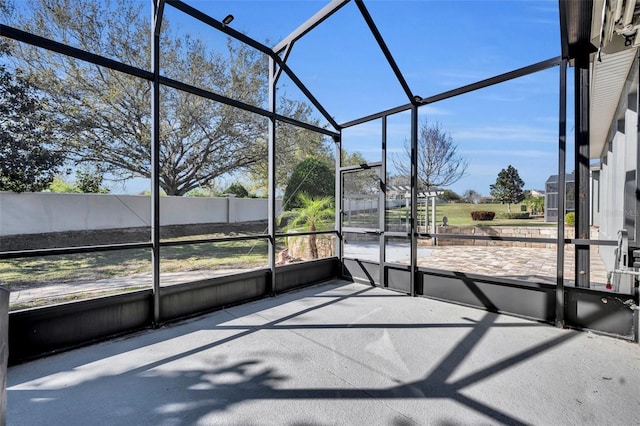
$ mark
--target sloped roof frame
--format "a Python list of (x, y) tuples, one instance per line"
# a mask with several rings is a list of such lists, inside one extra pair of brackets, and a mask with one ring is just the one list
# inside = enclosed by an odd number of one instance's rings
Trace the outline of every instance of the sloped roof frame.
[(295, 74), (290, 69), (278, 54), (277, 54), (270, 48), (248, 36), (232, 28), (196, 9), (179, 0), (164, 0), (167, 4), (200, 21), (246, 44), (267, 55), (275, 61), (287, 74), (292, 80), (324, 117), (337, 131), (341, 128), (338, 124), (322, 105)]
[[(313, 95), (304, 84), (286, 64), (286, 58), (294, 43), (343, 7), (352, 0), (333, 0), (323, 8), (272, 48), (266, 46), (259, 42), (188, 5), (180, 0), (159, 0), (160, 11), (167, 4), (248, 45), (267, 55), (286, 73), (324, 117), (335, 128), (335, 132), (300, 123), (295, 120), (277, 115), (278, 119), (328, 134), (338, 136), (341, 129), (382, 115), (407, 110), (414, 106), (419, 106), (445, 99), (558, 65), (560, 58), (554, 58), (494, 77), (452, 90), (424, 98), (413, 94), (397, 65), (382, 36), (378, 31), (362, 0), (355, 1), (378, 44), (408, 97), (410, 103), (339, 125), (324, 107)], [(571, 60), (578, 50), (593, 50), (594, 46), (590, 42), (592, 0), (559, 0), (562, 58)], [(76, 49), (48, 40), (39, 40), (34, 42), (38, 37), (7, 26), (2, 25), (3, 35), (53, 50), (80, 57), (91, 62), (112, 66), (113, 61), (83, 52), (74, 54)], [(236, 101), (233, 105), (264, 115), (274, 114)], [(147, 78), (148, 71), (128, 68), (125, 72)], [(211, 98), (214, 94), (199, 90), (199, 94)], [(122, 68), (123, 64), (118, 64), (114, 69)], [(188, 87), (180, 87), (184, 90), (193, 91)], [(158, 21), (154, 28), (158, 31)], [(164, 83), (170, 85), (171, 80)], [(227, 99), (220, 99), (226, 103)]]
[[(567, 58), (579, 48), (592, 46), (588, 41), (584, 43), (583, 34), (591, 34), (583, 29), (591, 25), (590, 14), (592, 0), (559, 0), (561, 36), (561, 47), (562, 55), (461, 87), (424, 98), (414, 93), (410, 88), (386, 44), (383, 37), (378, 30), (373, 19), (366, 8), (363, 0), (354, 0), (377, 43), (408, 98), (409, 103), (353, 120), (339, 124), (336, 129), (349, 127), (391, 114), (408, 110), (413, 106), (421, 106), (453, 97), (560, 65), (563, 58)], [(333, 0), (275, 45), (272, 50), (284, 64), (295, 43), (338, 11), (352, 0)], [(295, 74), (287, 72), (290, 76)]]
[(278, 67), (275, 76), (276, 81), (281, 71), (286, 73), (336, 131), (388, 114), (407, 110), (414, 106), (420, 106), (446, 99), (550, 68), (558, 66), (563, 59), (572, 59), (578, 51), (585, 49), (591, 51), (596, 50), (590, 42), (591, 16), (593, 0), (558, 0), (560, 16), (560, 32), (561, 56), (553, 58), (474, 83), (424, 98), (415, 94), (410, 88), (365, 5), (363, 0), (354, 0), (364, 20), (408, 98), (409, 103), (358, 119), (339, 124), (286, 64), (286, 60), (295, 43), (338, 11), (352, 0), (332, 0), (319, 11), (271, 48), (225, 25), (221, 22), (178, 0), (163, 0), (168, 4), (234, 38), (258, 50), (272, 58)]

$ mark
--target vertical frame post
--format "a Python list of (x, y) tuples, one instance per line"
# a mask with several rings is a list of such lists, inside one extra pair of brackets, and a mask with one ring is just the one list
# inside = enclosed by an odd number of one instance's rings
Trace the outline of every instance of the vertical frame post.
[[(637, 192), (640, 191), (640, 50), (636, 57), (636, 65), (634, 71), (638, 77), (638, 82), (636, 88), (635, 108), (636, 118), (636, 143), (639, 147), (636, 147), (636, 158), (635, 165), (636, 163), (635, 181), (636, 193), (633, 212), (633, 218), (634, 233), (633, 237), (635, 245), (636, 246), (640, 245), (640, 224), (638, 219), (640, 212), (640, 194)], [(633, 266), (633, 259), (631, 262)]]
[(379, 245), (379, 253), (380, 271), (379, 282), (382, 287), (387, 287), (386, 272), (386, 239), (385, 235), (386, 227), (386, 202), (387, 158), (387, 117), (386, 115), (382, 117), (382, 125), (381, 154), (382, 154), (379, 180), (380, 184), (379, 199), (378, 205), (379, 207), (379, 228), (380, 232)]
[(151, 227), (153, 300), (153, 323), (156, 328), (159, 324), (161, 319), (160, 304), (160, 184), (160, 159), (160, 80), (160, 32), (163, 12), (164, 0), (153, 0), (152, 10), (151, 41), (151, 66), (153, 74), (151, 97), (151, 205), (152, 220)]
[(274, 59), (269, 56), (269, 109), (272, 114), (269, 119), (268, 158), (268, 232), (269, 236), (268, 259), (268, 266), (270, 270), (270, 278), (268, 290), (269, 294), (275, 294), (276, 286), (276, 205), (276, 121), (275, 117), (276, 109), (276, 68)]
[[(435, 235), (437, 233), (436, 212), (436, 196), (434, 195), (428, 198), (432, 199), (431, 200), (431, 210), (432, 216), (431, 223), (432, 227), (431, 232)], [(434, 236), (432, 238), (432, 245), (435, 246), (437, 245), (437, 240), (435, 236)], [(426, 211), (427, 200), (425, 197), (425, 209)]]
[[(578, 53), (575, 59), (575, 136), (575, 201), (576, 205), (575, 214), (575, 239), (590, 240), (590, 188), (589, 123), (589, 52), (583, 51)], [(575, 244), (575, 277), (576, 287), (590, 288), (590, 246), (583, 244)], [(566, 197), (566, 186), (561, 186), (562, 191)], [(558, 213), (564, 215), (564, 209)]]
[(414, 104), (411, 109), (411, 181), (411, 203), (410, 226), (410, 239), (411, 243), (410, 258), (410, 295), (415, 297), (416, 293), (417, 267), (417, 216), (418, 174), (418, 107)]
[(342, 275), (343, 267), (343, 245), (342, 224), (343, 212), (344, 210), (342, 192), (342, 181), (341, 164), (342, 148), (341, 137), (334, 137), (335, 149), (335, 228), (337, 232), (337, 240), (335, 246), (336, 256), (338, 257), (340, 264), (340, 275)]
[[(565, 188), (566, 158), (566, 136), (567, 92), (566, 88), (567, 76), (567, 62), (564, 58), (560, 66), (559, 87), (559, 136), (558, 159), (558, 184), (559, 188)], [(557, 232), (556, 295), (555, 323), (557, 327), (563, 328), (565, 324), (564, 280), (565, 221), (564, 214), (559, 214), (557, 221)], [(558, 212), (564, 212), (565, 208), (565, 196), (558, 196)]]

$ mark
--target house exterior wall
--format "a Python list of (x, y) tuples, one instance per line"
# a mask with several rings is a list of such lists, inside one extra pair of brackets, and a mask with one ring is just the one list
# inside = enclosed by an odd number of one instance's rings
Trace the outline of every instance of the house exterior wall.
[(593, 188), (599, 192), (593, 197), (593, 202), (599, 201), (597, 218), (592, 222), (600, 226), (600, 240), (616, 240), (620, 229), (626, 229), (630, 240), (633, 241), (637, 240), (636, 220), (638, 212), (638, 202), (636, 193), (637, 183), (638, 144), (637, 131), (637, 114), (635, 110), (635, 94), (623, 93), (621, 97), (622, 110), (616, 122), (612, 124), (612, 130), (610, 136), (600, 157), (599, 185)]

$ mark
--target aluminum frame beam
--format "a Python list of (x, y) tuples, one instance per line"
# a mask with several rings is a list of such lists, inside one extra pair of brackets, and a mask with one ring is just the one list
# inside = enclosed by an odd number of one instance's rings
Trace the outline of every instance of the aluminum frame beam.
[[(548, 69), (558, 66), (562, 63), (562, 57), (558, 56), (521, 68), (496, 76), (448, 91), (425, 98), (420, 98), (416, 103), (421, 106), (433, 103), (484, 88), (507, 81)], [(411, 103), (402, 105), (380, 112), (339, 124), (343, 128), (347, 128), (389, 115), (410, 110), (414, 104)]]
[[(268, 255), (268, 266), (270, 270), (270, 275), (268, 283), (268, 294), (274, 294), (276, 286), (276, 218), (277, 214), (276, 209), (276, 159), (277, 155), (276, 148), (277, 133), (275, 116), (273, 116), (269, 119), (268, 152), (268, 232), (269, 236)], [(269, 56), (269, 100), (269, 109), (275, 114), (277, 105), (276, 86), (277, 73), (274, 59)]]
[(450, 98), (501, 83), (560, 65), (562, 60), (562, 56), (559, 56), (505, 73), (467, 85), (432, 96), (416, 101), (420, 105), (425, 105)]
[(151, 96), (151, 215), (152, 271), (153, 293), (153, 324), (155, 328), (161, 323), (160, 300), (160, 195), (160, 89), (161, 85), (160, 78), (160, 28), (162, 20), (163, 6), (163, 0), (154, 0), (151, 21), (151, 66), (153, 74)]
[(18, 250), (12, 251), (0, 252), (0, 260), (5, 260), (23, 258), (43, 257), (50, 256), (88, 253), (110, 251), (115, 251), (137, 249), (148, 249), (152, 247), (151, 242), (145, 242), (141, 243), (126, 243), (102, 245), (69, 247), (42, 249)]
[(341, 136), (339, 136), (334, 138), (335, 150), (335, 190), (334, 194), (335, 214), (334, 226), (337, 233), (337, 241), (335, 245), (335, 253), (343, 266), (343, 242), (342, 227), (343, 209), (342, 184), (342, 175), (341, 171), (342, 165), (342, 147)]
[(376, 25), (372, 17), (364, 4), (363, 0), (354, 0), (371, 32), (383, 53), (388, 63), (392, 69), (398, 81), (402, 87), (410, 102), (415, 102), (413, 94), (397, 64)]
[[(574, 117), (575, 127), (575, 201), (576, 205), (575, 214), (575, 238), (590, 241), (590, 189), (589, 185), (590, 175), (590, 136), (589, 127), (590, 123), (589, 104), (590, 89), (589, 85), (590, 75), (590, 63), (589, 58), (590, 52), (585, 50), (575, 58), (574, 92), (575, 96)], [(576, 287), (590, 288), (590, 248), (588, 244), (581, 244), (575, 243), (575, 279)], [(566, 195), (566, 188), (562, 188), (564, 197)], [(565, 213), (559, 211), (559, 215)]]
[(410, 226), (410, 295), (415, 297), (416, 293), (416, 282), (418, 279), (417, 256), (417, 224), (418, 176), (419, 171), (418, 166), (418, 106), (414, 105), (411, 109), (411, 160), (411, 203)]
[(411, 109), (413, 105), (411, 104), (406, 104), (396, 107), (377, 113), (372, 114), (358, 119), (352, 120), (348, 122), (342, 123), (340, 125), (343, 129), (365, 123), (370, 121), (388, 116), (397, 113), (407, 111)]
[(351, 0), (333, 0), (328, 4), (326, 5), (304, 23), (297, 28), (273, 47), (272, 51), (278, 55), (283, 50), (294, 43), (323, 22), (332, 15), (349, 2)]
[(265, 54), (272, 59), (279, 65), (324, 117), (336, 130), (339, 130), (339, 126), (318, 100), (313, 95), (292, 71), (272, 49), (261, 43), (232, 28), (179, 0), (165, 0), (167, 4), (200, 21), (240, 41), (248, 45)]
[(161, 27), (162, 23), (164, 10), (165, 0), (154, 0), (155, 13), (153, 13), (152, 20), (155, 35), (160, 35), (161, 31)]
[(162, 85), (190, 93), (219, 102), (269, 118), (275, 116), (276, 119), (293, 125), (330, 136), (337, 136), (339, 133), (303, 122), (263, 109), (259, 107), (229, 98), (222, 95), (175, 80), (161, 76), (160, 79)]
[(126, 64), (64, 44), (2, 24), (0, 24), (0, 36), (9, 38), (51, 51), (118, 71), (147, 80), (151, 81), (154, 77), (152, 72)]
[(387, 140), (388, 124), (387, 120), (388, 116), (384, 116), (382, 119), (381, 162), (379, 179), (380, 183), (380, 188), (378, 206), (379, 211), (378, 215), (380, 234), (379, 244), (380, 276), (380, 282), (382, 287), (388, 287), (388, 282), (386, 279), (387, 266), (386, 253), (387, 231), (386, 219), (387, 215), (386, 203), (387, 191)]
[[(638, 81), (636, 84), (636, 97), (635, 101), (636, 115), (636, 141), (640, 141), (640, 50), (637, 54), (635, 61), (631, 68), (630, 73), (635, 73), (638, 77)], [(636, 188), (640, 188), (640, 149), (636, 149), (636, 171), (635, 182)], [(636, 246), (640, 244), (640, 223), (637, 215), (634, 221), (634, 234), (633, 238)], [(633, 209), (637, 212), (640, 211), (640, 198), (636, 196)]]
[[(558, 182), (559, 188), (566, 188), (566, 181), (565, 177), (566, 169), (566, 130), (567, 108), (567, 61), (563, 60), (560, 67), (559, 94), (559, 135), (558, 142), (559, 146), (558, 159)], [(562, 328), (566, 325), (564, 316), (565, 308), (564, 272), (565, 226), (565, 221), (564, 214), (559, 214), (557, 222), (557, 254), (556, 263), (555, 326)], [(565, 196), (558, 196), (558, 212), (565, 212), (565, 206), (566, 190), (563, 190)]]
[(591, 43), (591, 24), (592, 18), (593, 0), (559, 0), (560, 31), (562, 56), (571, 60), (585, 51), (592, 53), (598, 50)]
[[(101, 66), (152, 82), (154, 78), (153, 72), (118, 62), (114, 60), (32, 34), (0, 23), (0, 34), (5, 37), (68, 56), (97, 65)], [(270, 117), (274, 114), (267, 110), (229, 98), (225, 96), (159, 75), (161, 85), (162, 85), (190, 93), (222, 103), (249, 111), (265, 117)], [(276, 119), (306, 129), (334, 137), (339, 136), (339, 132), (333, 131), (275, 113)]]

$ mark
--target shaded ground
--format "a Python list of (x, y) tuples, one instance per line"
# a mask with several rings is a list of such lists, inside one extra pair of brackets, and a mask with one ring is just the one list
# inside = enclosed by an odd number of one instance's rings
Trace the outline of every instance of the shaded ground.
[(251, 425), (450, 425), (454, 424), (635, 425), (640, 417), (640, 347), (636, 344), (592, 334), (559, 329), (547, 325), (422, 298), (407, 297), (388, 290), (336, 281), (220, 311), (197, 319), (72, 351), (9, 368), (7, 388), (7, 420), (9, 425), (176, 425), (199, 424)]

